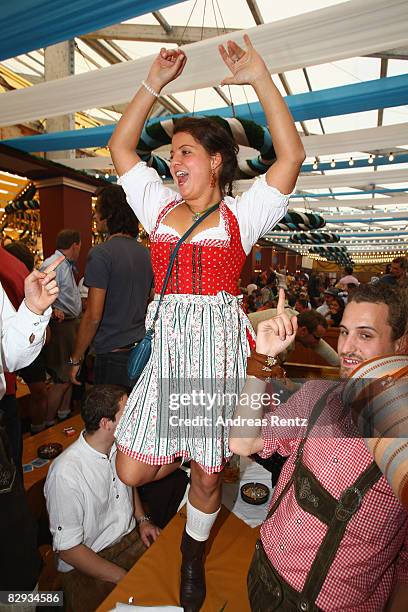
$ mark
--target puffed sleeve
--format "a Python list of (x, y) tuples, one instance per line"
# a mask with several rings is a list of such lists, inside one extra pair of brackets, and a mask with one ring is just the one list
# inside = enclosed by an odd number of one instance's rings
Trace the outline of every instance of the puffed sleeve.
[(230, 198), (226, 198), (226, 202), (231, 208), (237, 218), (240, 230), (242, 245), (247, 255), (260, 237), (271, 231), (278, 221), (286, 214), (290, 195), (281, 194), (277, 188), (267, 185), (265, 174), (259, 178), (254, 180), (253, 184), (248, 191), (234, 199)]
[(179, 194), (169, 188), (164, 186), (162, 180), (154, 168), (147, 167), (146, 162), (139, 162), (119, 178), (118, 182), (125, 191), (128, 203), (135, 213), (138, 219), (148, 233), (153, 230), (160, 210), (170, 202), (180, 198)]

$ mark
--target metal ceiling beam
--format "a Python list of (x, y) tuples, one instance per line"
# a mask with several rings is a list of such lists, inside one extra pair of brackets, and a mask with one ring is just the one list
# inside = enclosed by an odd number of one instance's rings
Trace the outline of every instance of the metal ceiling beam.
[[(388, 66), (388, 59), (382, 57), (381, 61), (380, 74), (380, 78), (386, 78), (387, 74)], [(382, 126), (383, 122), (383, 119), (384, 109), (382, 108), (378, 110), (377, 128), (378, 127)]]
[(166, 33), (169, 34), (171, 33), (173, 28), (172, 27), (160, 12), (161, 11), (153, 11), (152, 14)]
[[(170, 32), (166, 34), (161, 25), (120, 24), (98, 30), (80, 37), (84, 40), (106, 39), (151, 42), (157, 42), (166, 44), (171, 43), (179, 44), (181, 40), (185, 44), (193, 43), (205, 39), (219, 36), (220, 32), (218, 28), (212, 27), (193, 27), (173, 26)], [(235, 28), (225, 29), (225, 33), (234, 32), (240, 30)]]
[(227, 105), (230, 106), (232, 105), (231, 101), (225, 94), (221, 89), (220, 87), (216, 86), (212, 88), (214, 89), (214, 90)]
[(408, 60), (408, 47), (399, 48), (382, 52), (375, 53), (367, 55), (366, 57), (371, 57), (385, 59), (389, 59)]
[(121, 59), (117, 57), (117, 55), (113, 53), (98, 40), (84, 40), (81, 36), (81, 40), (90, 48), (111, 65), (121, 63)]
[(248, 6), (250, 10), (256, 24), (256, 25), (260, 25), (264, 23), (260, 10), (257, 4), (256, 0), (246, 0)]
[(112, 40), (105, 40), (105, 44), (109, 46), (120, 56), (126, 61), (131, 61), (133, 58), (129, 55), (118, 45)]

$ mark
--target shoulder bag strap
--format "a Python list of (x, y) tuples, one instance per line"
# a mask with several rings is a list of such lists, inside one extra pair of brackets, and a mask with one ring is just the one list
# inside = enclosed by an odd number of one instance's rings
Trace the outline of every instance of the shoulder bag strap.
[(158, 317), (160, 307), (167, 288), (168, 283), (171, 275), (172, 270), (178, 251), (181, 245), (201, 222), (213, 212), (218, 209), (221, 201), (211, 207), (196, 221), (193, 224), (183, 235), (179, 240), (176, 245), (169, 262), (165, 279), (163, 285), (159, 301), (154, 318), (151, 325), (151, 329), (154, 328), (156, 322)]

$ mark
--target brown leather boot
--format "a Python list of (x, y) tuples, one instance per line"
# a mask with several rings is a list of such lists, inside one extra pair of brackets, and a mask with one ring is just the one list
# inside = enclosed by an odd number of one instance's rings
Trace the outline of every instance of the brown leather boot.
[(194, 539), (188, 535), (184, 528), (181, 544), (182, 559), (181, 572), (180, 599), (180, 603), (185, 612), (199, 612), (206, 596), (206, 592), (204, 562), (204, 556), (206, 541), (201, 542)]

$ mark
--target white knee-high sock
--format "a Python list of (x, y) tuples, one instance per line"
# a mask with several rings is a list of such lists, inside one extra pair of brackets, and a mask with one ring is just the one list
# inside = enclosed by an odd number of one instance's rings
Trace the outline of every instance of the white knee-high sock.
[(208, 539), (212, 527), (220, 510), (220, 508), (212, 514), (205, 513), (196, 508), (190, 503), (189, 499), (187, 499), (187, 516), (186, 531), (189, 536), (198, 541), (204, 541)]

